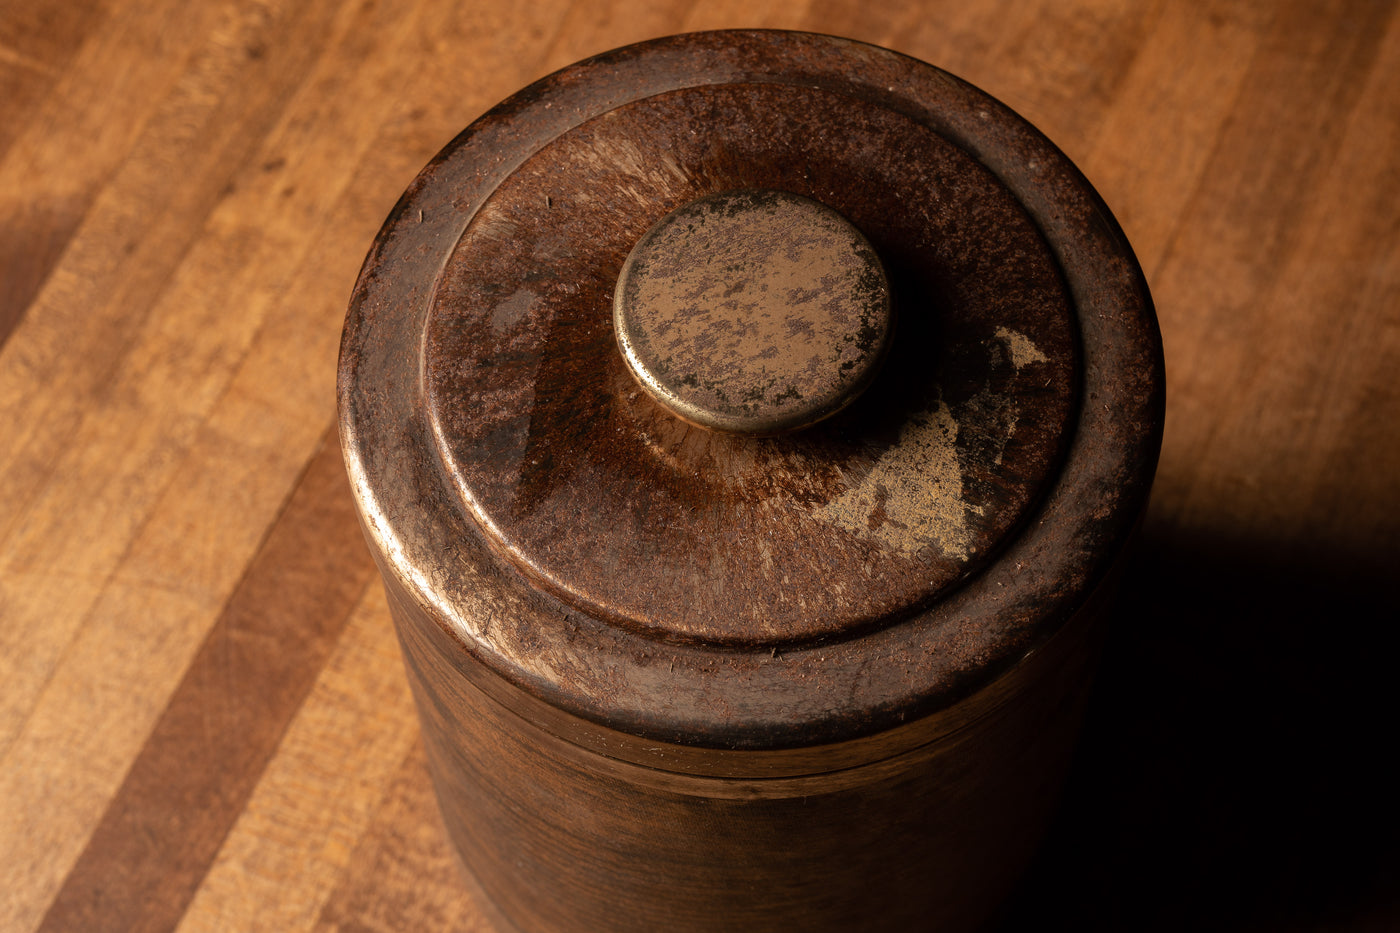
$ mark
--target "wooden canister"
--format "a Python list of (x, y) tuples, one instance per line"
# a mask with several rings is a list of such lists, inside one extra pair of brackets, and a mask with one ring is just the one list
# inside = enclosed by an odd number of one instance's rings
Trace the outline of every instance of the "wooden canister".
[(837, 38), (785, 32), (714, 32), (650, 41), (570, 66), (511, 97), (457, 136), (409, 187), (374, 243), (353, 295), (342, 347), (339, 384), (342, 442), (367, 537), (385, 580), (448, 833), (502, 930), (970, 930), (987, 919), (1031, 856), (1068, 763), (1113, 570), (1145, 505), (1160, 441), (1164, 394), (1160, 338), (1142, 273), (1111, 214), (1063, 153), (1003, 105), (943, 71), (886, 50)]

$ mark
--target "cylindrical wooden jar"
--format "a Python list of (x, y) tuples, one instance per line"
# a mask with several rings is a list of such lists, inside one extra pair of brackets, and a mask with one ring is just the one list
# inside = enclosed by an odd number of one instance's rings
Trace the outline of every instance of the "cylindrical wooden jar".
[(968, 930), (986, 919), (1028, 861), (1068, 764), (1112, 572), (1146, 501), (1163, 425), (1163, 371), (1157, 326), (1139, 266), (1108, 210), (1065, 156), (1008, 108), (944, 72), (886, 50), (830, 37), (773, 31), (677, 36), (615, 51), (555, 73), (495, 107), (452, 142), (409, 187), (376, 240), (354, 292), (342, 346), (339, 388), (343, 445), (366, 533), (388, 589), (446, 826), (503, 930)]

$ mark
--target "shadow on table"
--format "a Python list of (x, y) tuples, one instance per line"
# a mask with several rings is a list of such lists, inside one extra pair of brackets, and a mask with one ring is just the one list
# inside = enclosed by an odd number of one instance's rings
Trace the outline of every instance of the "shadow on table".
[(1064, 801), (1036, 862), (996, 930), (1201, 930), (1400, 929), (1400, 722), (1395, 669), (1400, 646), (1400, 558), (1326, 553), (1301, 560), (1272, 542), (1190, 534), (1149, 524), (1118, 605)]

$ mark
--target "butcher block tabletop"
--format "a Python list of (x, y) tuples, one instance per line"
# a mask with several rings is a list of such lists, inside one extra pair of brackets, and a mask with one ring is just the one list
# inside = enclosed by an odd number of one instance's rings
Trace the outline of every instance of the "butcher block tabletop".
[(1072, 776), (1050, 835), (996, 930), (1400, 930), (1400, 673), (1400, 2), (1260, 0), (657, 0), (633, 3), (569, 0), (9, 0), (0, 3), (0, 931), (491, 931), (490, 921), (462, 881), (439, 818), (383, 592), (358, 527), (337, 439), (334, 370), (348, 295), (376, 230), (419, 169), (464, 126), (516, 89), (575, 60), (646, 38), (710, 28), (775, 27), (844, 35), (908, 53), (972, 81), (1035, 123), (1082, 168), (1120, 220), (1141, 261), (1160, 315), (1169, 377), (1166, 432), (1155, 490), (1104, 654)]

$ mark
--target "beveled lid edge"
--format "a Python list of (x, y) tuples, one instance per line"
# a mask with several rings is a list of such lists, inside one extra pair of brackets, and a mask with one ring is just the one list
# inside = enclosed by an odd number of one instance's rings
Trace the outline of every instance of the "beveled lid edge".
[[(1164, 402), (1161, 342), (1144, 278), (1115, 220), (1082, 175), (1043, 135), (995, 100), (947, 73), (895, 52), (842, 39), (802, 33), (731, 31), (670, 37), (619, 49), (556, 72), (508, 99), (467, 128), (435, 158), (398, 201), (365, 262), (347, 316), (338, 380), (342, 445), (367, 534), (392, 571), (485, 668), (575, 716), (644, 737), (714, 748), (776, 748), (844, 741), (945, 708), (1007, 670), (1053, 633), (1093, 588), (1144, 506), (1160, 443)], [(630, 670), (629, 693), (604, 695), (580, 682), (565, 690), (538, 661), (540, 625), (527, 641), (479, 624), (480, 614), (504, 589), (467, 606), (451, 580), (428, 579), (414, 558), (454, 544), (395, 505), (407, 499), (448, 514), (460, 508), (442, 482), (416, 419), (418, 346), (404, 346), (405, 318), (421, 317), (442, 263), (480, 201), (529, 153), (527, 138), (547, 138), (623, 102), (680, 86), (742, 80), (838, 80), (831, 62), (845, 55), (864, 70), (845, 89), (916, 116), (972, 153), (1022, 197), (1059, 259), (1080, 310), (1085, 352), (1084, 408), (1062, 473), (1026, 529), (993, 565), (942, 604), (891, 629), (849, 642), (791, 652), (781, 665), (765, 665), (750, 652), (696, 651), (594, 629), (589, 636), (610, 642), (614, 651), (592, 675), (613, 680)], [(983, 623), (966, 637), (998, 649), (989, 653), (974, 646), (931, 667), (917, 686), (897, 677), (880, 681), (872, 667), (903, 666), (929, 633), (972, 617)], [(815, 672), (850, 679), (853, 708), (833, 714), (818, 697), (790, 694)], [(465, 160), (479, 163), (478, 187), (470, 197), (430, 191), (434, 170)], [(536, 593), (513, 608), (541, 619), (568, 619), (568, 611)], [(730, 719), (716, 723), (704, 700), (722, 693), (729, 701)], [(390, 270), (400, 281), (418, 283), (386, 303), (383, 276)], [(792, 701), (775, 710), (762, 700), (776, 688)], [(666, 703), (640, 688), (665, 680)], [(1100, 392), (1110, 373), (1122, 380), (1112, 398)], [(463, 523), (448, 537), (467, 543), (475, 533)], [(1121, 338), (1112, 348), (1092, 339), (1111, 330)], [(595, 78), (603, 82), (591, 97), (584, 85)], [(934, 109), (951, 100), (964, 103), (963, 109)], [(500, 580), (513, 580), (509, 567), (496, 567)], [(425, 255), (424, 244), (440, 246), (440, 256)], [(393, 473), (401, 480), (390, 488), (382, 480)], [(1066, 189), (1037, 188), (1057, 179)]]

